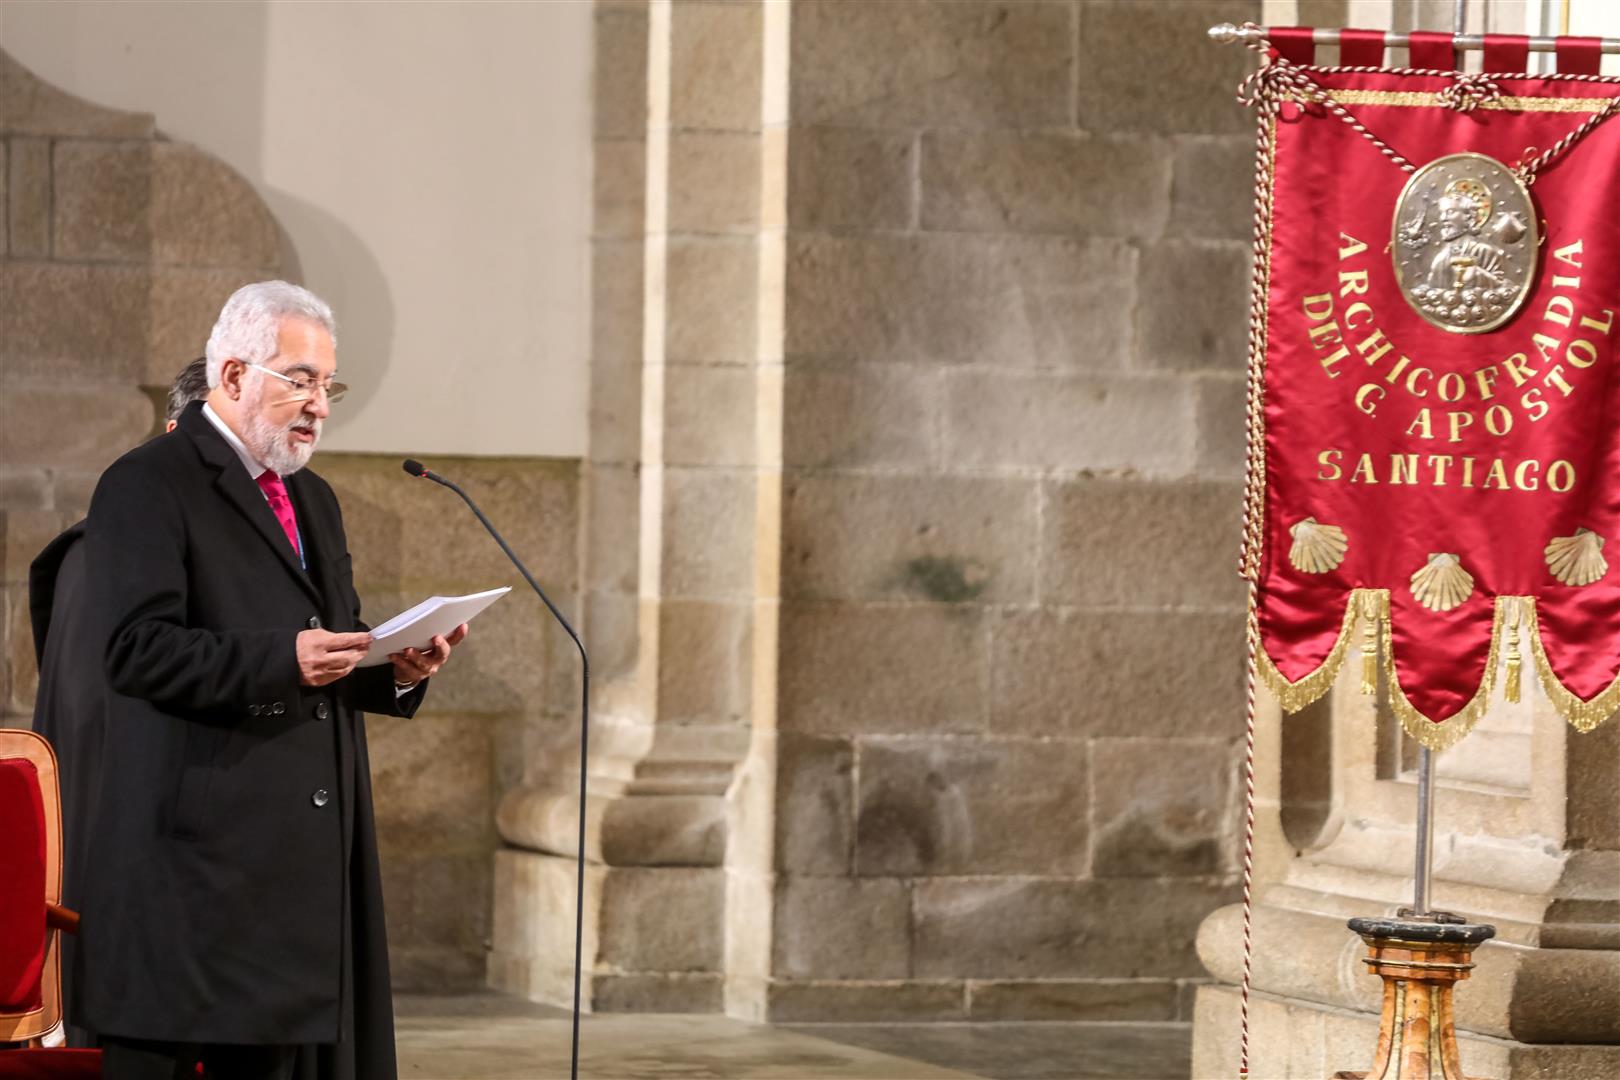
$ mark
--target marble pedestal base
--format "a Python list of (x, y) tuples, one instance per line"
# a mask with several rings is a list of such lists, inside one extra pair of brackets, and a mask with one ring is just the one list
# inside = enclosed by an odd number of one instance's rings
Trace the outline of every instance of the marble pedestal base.
[(1454, 984), (1467, 978), (1473, 967), (1473, 949), (1496, 934), (1494, 926), (1467, 923), (1459, 917), (1439, 913), (1431, 917), (1407, 919), (1353, 918), (1348, 927), (1361, 936), (1370, 951), (1365, 959), (1372, 973), (1384, 979), (1379, 1033), (1372, 1068), (1366, 1072), (1338, 1071), (1333, 1080), (1465, 1080), (1459, 1059), (1453, 1007)]
[[(1250, 1076), (1259, 1080), (1321, 1080), (1342, 1069), (1370, 1068), (1380, 1028), (1379, 1015), (1254, 992), (1250, 1000)], [(1620, 1074), (1620, 1045), (1535, 1045), (1459, 1031), (1457, 1041), (1462, 1072), (1475, 1080), (1611, 1080)], [(1240, 1002), (1238, 987), (1217, 984), (1198, 988), (1196, 1001), (1192, 1077), (1236, 1076), (1239, 1064)]]

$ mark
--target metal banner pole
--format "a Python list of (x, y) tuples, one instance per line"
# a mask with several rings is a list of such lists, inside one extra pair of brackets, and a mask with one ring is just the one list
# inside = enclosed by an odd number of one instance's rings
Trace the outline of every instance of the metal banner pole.
[[(1428, 747), (1420, 745), (1418, 763), (1414, 885), (1412, 916), (1421, 919), (1430, 914), (1430, 891), (1432, 868), (1434, 755)], [(1462, 35), (1466, 29), (1467, 0), (1454, 0), (1453, 17), (1454, 35)]]
[(1430, 885), (1432, 868), (1433, 806), (1433, 753), (1426, 747), (1420, 747), (1418, 769), (1414, 896), (1411, 916), (1422, 919), (1430, 913)]

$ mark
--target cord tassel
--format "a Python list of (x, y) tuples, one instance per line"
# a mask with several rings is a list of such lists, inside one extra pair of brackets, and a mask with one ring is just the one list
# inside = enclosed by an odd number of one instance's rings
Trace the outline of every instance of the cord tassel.
[(1378, 658), (1377, 652), (1379, 641), (1378, 603), (1376, 594), (1369, 590), (1361, 595), (1361, 612), (1363, 619), (1362, 666), (1361, 693), (1368, 696), (1377, 696)]
[(1520, 647), (1520, 625), (1521, 621), (1520, 602), (1517, 597), (1508, 597), (1503, 599), (1507, 608), (1507, 625), (1506, 658), (1507, 674), (1505, 690), (1506, 700), (1510, 703), (1519, 703), (1521, 699), (1521, 677), (1522, 659)]

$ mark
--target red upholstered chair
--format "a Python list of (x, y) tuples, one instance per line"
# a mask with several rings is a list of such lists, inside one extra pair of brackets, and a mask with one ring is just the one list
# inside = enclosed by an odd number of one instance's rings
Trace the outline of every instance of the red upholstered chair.
[[(61, 1020), (59, 930), (77, 930), (77, 916), (61, 907), (62, 831), (56, 758), (48, 742), (31, 731), (0, 730), (0, 1043), (35, 1043)], [(0, 1050), (0, 1077), (99, 1077), (99, 1051), (27, 1048)]]

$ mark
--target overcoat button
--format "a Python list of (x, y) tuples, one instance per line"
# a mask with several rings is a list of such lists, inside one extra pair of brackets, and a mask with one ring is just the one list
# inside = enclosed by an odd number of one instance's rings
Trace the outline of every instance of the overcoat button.
[(330, 712), (328, 705), (324, 700), (316, 704), (314, 711), (315, 717), (319, 720), (324, 720), (328, 719)]
[(251, 716), (259, 716), (261, 712), (261, 706), (257, 704), (253, 704), (248, 707), (248, 711)]
[(270, 710), (272, 715), (279, 716), (283, 715), (285, 712), (284, 702), (278, 701), (273, 703)]
[(319, 629), (321, 625), (320, 619), (316, 616), (311, 616), (307, 621), (306, 626), (310, 629)]
[(329, 795), (326, 789), (318, 789), (311, 795), (311, 802), (317, 808), (325, 807), (329, 800)]

